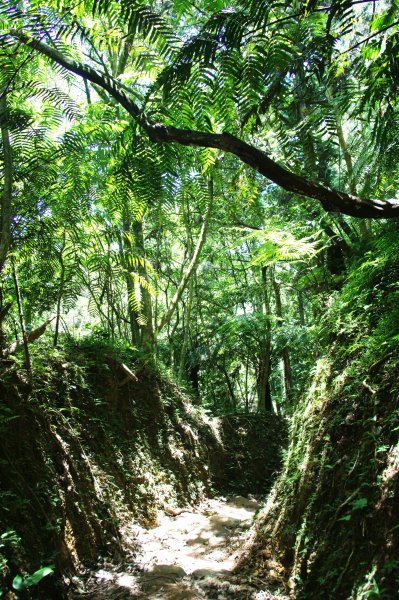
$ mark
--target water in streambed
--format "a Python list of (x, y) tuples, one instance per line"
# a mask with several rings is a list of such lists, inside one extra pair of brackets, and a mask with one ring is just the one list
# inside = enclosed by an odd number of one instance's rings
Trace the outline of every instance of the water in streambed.
[(256, 500), (236, 496), (229, 498), (208, 499), (198, 508), (160, 515), (156, 528), (145, 529), (135, 524), (127, 525), (123, 533), (127, 545), (135, 549), (134, 559), (130, 565), (125, 562), (121, 565), (105, 564), (97, 571), (91, 573), (82, 584), (81, 590), (72, 597), (109, 600), (132, 598), (159, 600), (184, 600), (205, 598), (271, 600), (275, 596), (264, 590), (255, 590), (253, 586), (231, 580), (230, 575), (235, 563), (236, 555), (251, 524), (259, 505)]

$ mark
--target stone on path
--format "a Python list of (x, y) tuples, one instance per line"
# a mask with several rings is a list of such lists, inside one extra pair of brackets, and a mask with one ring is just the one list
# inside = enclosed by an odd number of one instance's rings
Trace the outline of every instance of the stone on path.
[(174, 565), (155, 565), (150, 571), (145, 571), (140, 579), (141, 586), (144, 591), (153, 591), (176, 582), (186, 576), (186, 572), (181, 567)]
[(211, 578), (221, 578), (226, 576), (231, 575), (231, 572), (225, 569), (217, 570), (202, 568), (204, 569), (198, 569), (192, 572), (191, 577), (192, 575), (192, 578), (197, 580)]

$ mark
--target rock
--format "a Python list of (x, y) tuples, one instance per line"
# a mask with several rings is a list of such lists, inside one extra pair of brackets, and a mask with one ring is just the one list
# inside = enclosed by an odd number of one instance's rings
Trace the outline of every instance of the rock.
[(229, 498), (227, 503), (234, 506), (239, 507), (245, 508), (251, 510), (255, 510), (260, 507), (259, 506), (259, 502), (253, 499), (248, 498), (241, 496), (234, 496)]
[(187, 575), (183, 568), (176, 565), (155, 565), (152, 570), (146, 574), (150, 576), (152, 574), (157, 575), (161, 575), (167, 577), (174, 578), (175, 581), (184, 577)]
[(225, 577), (225, 576), (230, 574), (230, 572), (226, 570), (221, 570), (217, 571), (210, 569), (198, 569), (192, 572), (192, 577), (197, 580), (201, 579)]
[(143, 590), (147, 592), (154, 591), (171, 585), (182, 579), (182, 578), (186, 576), (186, 572), (181, 567), (174, 565), (155, 565), (150, 571), (146, 571), (143, 575), (140, 582)]

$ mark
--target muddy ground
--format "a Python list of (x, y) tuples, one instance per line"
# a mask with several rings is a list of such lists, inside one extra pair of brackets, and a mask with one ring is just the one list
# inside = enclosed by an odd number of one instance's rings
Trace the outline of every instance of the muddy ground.
[(122, 563), (116, 564), (105, 561), (100, 568), (72, 581), (71, 598), (76, 599), (122, 600), (126, 598), (145, 598), (153, 600), (230, 599), (272, 600), (277, 597), (259, 585), (258, 581), (241, 581), (232, 573), (240, 550), (260, 504), (255, 498), (235, 497), (208, 499), (195, 509), (180, 510), (176, 511), (172, 509), (159, 515), (157, 526), (148, 530), (132, 522), (123, 529), (124, 544), (129, 548), (129, 558)]

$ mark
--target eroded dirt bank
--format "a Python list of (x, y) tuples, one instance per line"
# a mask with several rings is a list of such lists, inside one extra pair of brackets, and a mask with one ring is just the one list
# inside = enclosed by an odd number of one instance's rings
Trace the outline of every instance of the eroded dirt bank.
[(160, 514), (156, 528), (146, 529), (134, 523), (127, 524), (123, 531), (123, 539), (130, 552), (122, 564), (105, 563), (98, 569), (91, 571), (81, 578), (74, 578), (72, 582), (75, 591), (71, 593), (71, 598), (78, 599), (120, 600), (125, 598), (186, 600), (199, 598), (271, 600), (276, 597), (257, 581), (251, 580), (243, 581), (237, 579), (232, 572), (239, 552), (259, 505), (257, 499), (234, 496), (229, 498), (208, 499), (196, 508)]
[[(195, 509), (205, 498), (219, 494), (258, 492), (266, 493), (279, 464), (284, 424), (278, 417), (255, 423), (248, 415), (227, 423), (209, 418), (184, 395), (173, 383), (143, 367), (130, 363), (134, 376), (127, 379), (122, 364), (129, 356), (110, 357), (111, 348), (82, 342), (67, 352), (37, 357), (38, 368), (28, 386), (17, 367), (6, 363), (0, 371), (0, 396), (2, 403), (0, 414), (0, 536), (6, 533), (0, 544), (0, 590), (6, 598), (15, 598), (14, 577), (26, 577), (43, 567), (52, 566), (54, 573), (24, 592), (27, 598), (66, 599), (72, 588), (67, 583), (86, 569), (98, 569), (106, 561), (119, 562), (125, 569), (126, 561), (139, 572), (152, 564), (180, 565), (176, 552), (178, 544), (196, 554), (196, 562), (192, 567), (184, 561), (181, 566), (187, 574), (199, 568), (230, 569), (227, 558), (218, 558), (219, 544), (232, 544), (229, 526), (215, 533), (218, 520), (230, 519), (234, 530), (235, 516), (227, 513), (228, 503), (208, 508), (210, 515)], [(256, 483), (254, 490), (248, 489), (252, 475), (259, 470), (253, 456), (251, 442), (259, 446), (260, 461), (267, 471), (267, 478)], [(158, 527), (165, 527), (165, 536), (172, 540), (176, 532), (175, 546), (157, 545), (156, 534)], [(144, 528), (155, 526), (159, 514), (168, 509), (180, 513), (174, 518), (170, 513), (157, 527), (146, 532)], [(201, 550), (213, 548), (213, 558), (206, 556), (202, 564)], [(193, 527), (197, 528), (198, 548), (189, 536)], [(200, 527), (209, 532), (209, 538), (201, 539)], [(212, 560), (221, 562), (219, 566), (211, 565)]]

